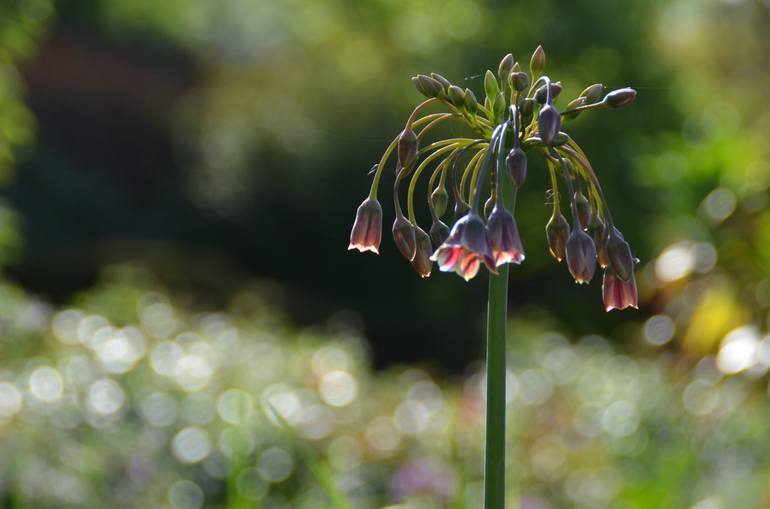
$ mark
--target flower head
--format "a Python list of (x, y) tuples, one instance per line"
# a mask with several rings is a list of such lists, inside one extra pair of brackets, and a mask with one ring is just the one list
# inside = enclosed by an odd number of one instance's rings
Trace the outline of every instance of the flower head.
[[(546, 228), (549, 251), (558, 261), (566, 258), (569, 270), (577, 283), (588, 283), (595, 273), (597, 261), (606, 270), (604, 278), (605, 306), (609, 309), (635, 307), (637, 300), (633, 270), (634, 260), (627, 242), (615, 227), (597, 175), (583, 150), (562, 128), (562, 118), (573, 119), (586, 110), (618, 108), (634, 101), (637, 92), (632, 89), (616, 90), (604, 95), (605, 88), (600, 82), (586, 88), (561, 111), (554, 106), (555, 98), (569, 89), (545, 74), (546, 52), (538, 46), (529, 63), (529, 71), (509, 53), (502, 60), (496, 71), (484, 72), (483, 90), (472, 91), (436, 73), (416, 75), (411, 81), (426, 99), (416, 106), (375, 167), (370, 197), (359, 206), (349, 248), (378, 253), (381, 235), (382, 211), (376, 197), (386, 166), (394, 167), (393, 203), (396, 215), (392, 230), (395, 245), (422, 278), (430, 276), (434, 260), (442, 272), (455, 272), (468, 281), (484, 266), (494, 274), (504, 263), (523, 263), (524, 250), (513, 213), (517, 195), (527, 178), (528, 162), (534, 152), (544, 157), (551, 181), (547, 196), (554, 209)], [(427, 189), (427, 205), (432, 221), (429, 229), (418, 226), (414, 190)], [(442, 130), (435, 125), (459, 121), (470, 134), (464, 137), (461, 130), (452, 131), (452, 137), (433, 141), (429, 138)], [(406, 207), (401, 206), (400, 184), (409, 180)], [(572, 228), (561, 212), (564, 201), (570, 209)], [(420, 113), (427, 107), (443, 107), (443, 112)], [(453, 209), (455, 221), (445, 219)]]
[(348, 250), (356, 249), (362, 252), (371, 251), (378, 255), (381, 238), (382, 224), (382, 207), (376, 199), (368, 198), (358, 207), (350, 238), (350, 242)]
[(602, 288), (604, 306), (606, 311), (614, 309), (622, 310), (629, 307), (638, 308), (638, 298), (636, 282), (633, 273), (629, 279), (625, 281), (617, 276), (611, 267), (607, 267), (604, 272)]

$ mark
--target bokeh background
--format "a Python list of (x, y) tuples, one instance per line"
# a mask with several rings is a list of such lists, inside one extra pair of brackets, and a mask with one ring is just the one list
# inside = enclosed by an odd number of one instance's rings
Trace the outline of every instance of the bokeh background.
[[(769, 145), (770, 1), (757, 0), (601, 0), (520, 2), (365, 0), (163, 0), (7, 0), (0, 3), (0, 501), (2, 507), (340, 508), (479, 508), (483, 430), (483, 329), (485, 278), (469, 283), (442, 273), (421, 281), (385, 235), (380, 257), (346, 252), (354, 211), (368, 190), (369, 170), (419, 99), (408, 77), (433, 70), (480, 93), (482, 74), (510, 50), (524, 64), (538, 43), (547, 49), (549, 74), (563, 82), (562, 105), (592, 82), (637, 88), (639, 98), (632, 107), (583, 115), (569, 125), (571, 134), (591, 157), (618, 223), (639, 258), (640, 311), (603, 313), (599, 278), (581, 288), (548, 256), (543, 230), (548, 217), (543, 163), (534, 161), (516, 212), (528, 258), (511, 272), (509, 381), (509, 478), (511, 507), (531, 508), (770, 508), (770, 401), (768, 397), (770, 278)], [(386, 227), (393, 210), (385, 198)]]

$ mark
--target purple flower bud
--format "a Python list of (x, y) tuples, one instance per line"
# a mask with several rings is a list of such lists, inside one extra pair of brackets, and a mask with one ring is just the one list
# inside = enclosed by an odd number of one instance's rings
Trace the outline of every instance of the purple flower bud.
[(622, 89), (615, 90), (605, 95), (604, 102), (612, 108), (618, 108), (632, 103), (636, 99), (637, 93), (633, 88), (624, 88)]
[(609, 235), (606, 246), (607, 254), (609, 265), (617, 276), (624, 281), (629, 281), (633, 274), (634, 260), (629, 245), (625, 240), (620, 231), (613, 227)]
[(525, 184), (527, 173), (527, 157), (525, 152), (519, 147), (515, 147), (510, 152), (506, 158), (506, 167), (508, 175), (517, 188), (521, 188)]
[(533, 53), (530, 63), (530, 68), (532, 75), (536, 77), (540, 75), (545, 66), (546, 57), (544, 49), (539, 45)]
[(524, 260), (525, 256), (514, 216), (509, 212), (496, 204), (489, 217), (487, 224), (487, 234), (492, 253), (496, 266), (511, 262), (519, 264)]
[(638, 308), (638, 296), (635, 278), (632, 273), (630, 280), (625, 281), (618, 277), (609, 266), (604, 272), (602, 288), (604, 306), (607, 312), (613, 309), (621, 310), (629, 307)]
[(431, 240), (435, 245), (439, 246), (445, 242), (449, 235), (449, 229), (447, 225), (438, 219), (434, 219), (429, 232)]
[(587, 87), (581, 92), (580, 97), (585, 98), (585, 103), (593, 103), (599, 100), (604, 90), (604, 86), (600, 83), (596, 83)]
[(401, 133), (399, 139), (397, 151), (398, 153), (398, 162), (402, 168), (408, 168), (416, 158), (418, 147), (418, 140), (416, 135), (411, 126), (407, 126)]
[(588, 200), (580, 191), (576, 191), (574, 198), (577, 210), (578, 218), (581, 228), (587, 229), (591, 219), (591, 213), (590, 204)]
[(594, 244), (591, 238), (581, 228), (573, 228), (572, 232), (569, 237), (566, 244), (566, 255), (568, 267), (570, 272), (577, 283), (582, 284), (588, 283), (592, 278), (595, 272), (596, 264), (596, 252)]
[(471, 212), (456, 222), (445, 242), (439, 246), (430, 259), (439, 263), (440, 270), (445, 272), (454, 271), (466, 280), (470, 280), (478, 273), (481, 263), (485, 264), (490, 272), (497, 273), (489, 244), (485, 225), (480, 217), (476, 213)]
[(378, 255), (381, 238), (382, 224), (382, 207), (376, 199), (368, 198), (358, 207), (353, 227), (351, 232), (348, 250), (356, 249), (362, 252), (371, 251)]
[(569, 225), (563, 215), (557, 210), (552, 216), (546, 226), (546, 233), (550, 254), (560, 263), (565, 256), (565, 249), (566, 243), (569, 233)]
[(508, 53), (501, 61), (498, 68), (498, 76), (502, 83), (506, 83), (511, 72), (514, 64), (514, 58), (512, 54)]
[(528, 74), (524, 72), (513, 72), (511, 75), (511, 82), (512, 86), (516, 91), (520, 92), (529, 87), (530, 83), (530, 79)]
[(406, 219), (403, 215), (398, 214), (393, 225), (392, 232), (394, 240), (400, 252), (407, 260), (411, 261), (414, 259), (416, 251), (416, 240), (414, 227), (411, 222)]
[[(547, 92), (546, 85), (541, 85), (536, 91), (534, 96), (536, 101), (541, 104), (545, 104), (547, 101)], [(551, 100), (554, 100), (560, 94), (562, 90), (562, 86), (560, 82), (550, 83), (550, 88)]]
[(448, 90), (448, 89), (451, 84), (451, 82), (441, 75), (437, 73), (431, 73), (431, 78), (432, 78), (438, 82), (439, 82), (444, 91)]
[(442, 85), (432, 77), (421, 74), (412, 79), (418, 90), (429, 98), (438, 97), (442, 95), (443, 91)]
[(551, 144), (558, 133), (561, 125), (560, 116), (557, 110), (552, 105), (548, 104), (541, 108), (538, 118), (538, 129), (539, 135), (543, 142), (548, 145)]
[(429, 236), (423, 229), (416, 225), (414, 228), (416, 243), (416, 249), (414, 258), (412, 261), (412, 265), (417, 273), (423, 278), (426, 278), (430, 276), (432, 269), (432, 262), (430, 259), (433, 250)]

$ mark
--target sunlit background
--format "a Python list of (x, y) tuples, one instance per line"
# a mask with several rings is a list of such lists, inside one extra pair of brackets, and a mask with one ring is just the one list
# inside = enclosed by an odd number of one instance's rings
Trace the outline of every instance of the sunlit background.
[(770, 29), (769, 0), (602, 0), (517, 2), (369, 0), (360, 3), (335, 0), (82, 0), (7, 0), (0, 6), (0, 506), (15, 508), (363, 508), (416, 509), (480, 507), (482, 483), (484, 277), (467, 284), (451, 274), (420, 280), (386, 234), (379, 257), (346, 252), (353, 212), (368, 191), (369, 171), (420, 97), (408, 78), (433, 70), (480, 93), (482, 73), (510, 51), (523, 63), (537, 44), (545, 46), (550, 74), (564, 84), (561, 107), (590, 83), (636, 87), (640, 96), (632, 107), (581, 115), (569, 128), (599, 173), (617, 223), (639, 258), (640, 311), (603, 313), (599, 278), (580, 288), (548, 254), (543, 228), (548, 216), (543, 162), (534, 161), (516, 211), (528, 260), (512, 271), (510, 302), (508, 482), (512, 507), (525, 509), (770, 508), (770, 213), (766, 209), (770, 179)]

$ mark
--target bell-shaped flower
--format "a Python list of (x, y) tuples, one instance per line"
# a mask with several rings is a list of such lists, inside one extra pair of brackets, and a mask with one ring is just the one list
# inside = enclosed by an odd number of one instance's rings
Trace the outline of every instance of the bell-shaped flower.
[(565, 256), (565, 247), (567, 239), (569, 235), (569, 225), (563, 215), (557, 210), (552, 216), (546, 226), (546, 235), (550, 254), (560, 263)]
[(605, 308), (608, 312), (613, 309), (621, 310), (629, 307), (638, 308), (638, 296), (635, 278), (632, 272), (631, 277), (626, 281), (617, 276), (611, 267), (606, 267), (604, 274), (602, 287), (603, 297), (603, 301)]
[(491, 272), (496, 273), (494, 260), (487, 236), (486, 228), (481, 218), (478, 214), (472, 211), (457, 221), (451, 230), (448, 238), (434, 253), (430, 259), (439, 263), (440, 270), (445, 272), (454, 271), (466, 280), (472, 279), (477, 274), (482, 262)]
[(634, 260), (629, 245), (625, 240), (622, 234), (617, 228), (613, 227), (609, 235), (606, 245), (607, 257), (610, 265), (617, 276), (624, 281), (628, 281), (633, 274)]
[(397, 215), (392, 228), (393, 237), (398, 249), (405, 258), (410, 261), (414, 259), (416, 251), (416, 238), (414, 225), (401, 214), (397, 214)]
[(504, 208), (496, 204), (490, 214), (487, 223), (487, 234), (489, 243), (496, 266), (511, 262), (519, 264), (524, 260), (525, 256), (514, 216)]
[(382, 224), (382, 207), (376, 199), (368, 198), (357, 209), (356, 217), (352, 228), (348, 250), (356, 249), (362, 252), (371, 251), (378, 255), (381, 240)]
[(430, 257), (433, 251), (431, 241), (428, 234), (423, 229), (418, 226), (415, 226), (416, 249), (414, 258), (411, 263), (416, 272), (423, 278), (429, 277), (431, 273), (433, 264)]
[(580, 284), (586, 284), (591, 280), (595, 272), (596, 264), (596, 251), (594, 243), (590, 236), (584, 232), (580, 227), (574, 227), (566, 244), (566, 257), (569, 270), (576, 282)]

